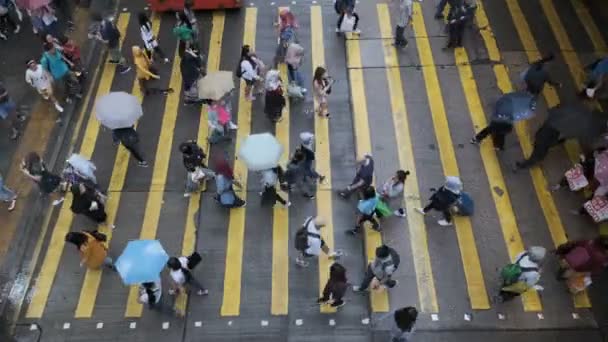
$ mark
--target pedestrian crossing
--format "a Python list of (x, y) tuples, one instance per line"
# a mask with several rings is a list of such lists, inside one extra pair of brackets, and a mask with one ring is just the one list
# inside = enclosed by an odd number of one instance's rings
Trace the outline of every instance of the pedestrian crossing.
[[(238, 159), (239, 145), (246, 136), (266, 128), (260, 99), (252, 103), (245, 100), (243, 82), (237, 88), (233, 114), (239, 126), (231, 148), (204, 146), (209, 156), (219, 153), (231, 154), (236, 175), (242, 185), (238, 196), (249, 202), (248, 206), (224, 212), (214, 208), (210, 194), (182, 199), (182, 181), (185, 175), (177, 147), (181, 141), (194, 137), (205, 143), (208, 135), (206, 106), (200, 109), (182, 104), (180, 60), (168, 28), (174, 21), (173, 16), (152, 17), (153, 30), (161, 39), (166, 51), (173, 51), (172, 63), (161, 72), (162, 80), (175, 91), (164, 98), (144, 98), (133, 75), (122, 78), (111, 64), (104, 65), (94, 98), (120, 88), (128, 89), (142, 101), (145, 114), (138, 128), (151, 134), (143, 136), (149, 169), (129, 168), (130, 154), (122, 147), (110, 148), (108, 135), (94, 118), (94, 100), (78, 151), (98, 164), (108, 164), (108, 223), (117, 225), (118, 229), (100, 228), (107, 235), (110, 251), (117, 257), (128, 239), (160, 239), (174, 255), (221, 248), (222, 265), (213, 265), (219, 279), (209, 289), (219, 300), (196, 299), (196, 305), (211, 306), (218, 317), (235, 317), (259, 311), (259, 315), (285, 316), (299, 311), (302, 294), (294, 290), (303, 280), (320, 295), (327, 280), (331, 260), (322, 254), (313, 274), (292, 266), (294, 255), (292, 238), (303, 217), (317, 213), (328, 220), (322, 234), (329, 248), (359, 245), (341, 232), (355, 223), (334, 192), (349, 183), (351, 160), (386, 150), (393, 160), (377, 160), (375, 183), (379, 185), (398, 168), (410, 171), (402, 200), (408, 214), (404, 220), (390, 218), (383, 233), (365, 229), (362, 251), (370, 262), (377, 246), (397, 239), (408, 242), (400, 257), (405, 260), (399, 287), (389, 291), (372, 291), (361, 311), (388, 312), (404, 302), (401, 293), (409, 292), (422, 313), (441, 315), (451, 304), (468, 311), (546, 312), (557, 301), (564, 313), (591, 308), (587, 292), (574, 295), (568, 304), (561, 299), (568, 296), (547, 271), (543, 279), (547, 292), (528, 291), (521, 298), (522, 305), (506, 307), (493, 301), (497, 286), (497, 270), (529, 245), (547, 243), (554, 247), (582, 234), (572, 223), (586, 224), (566, 217), (564, 201), (548, 190), (548, 171), (536, 166), (527, 176), (513, 175), (506, 159), (497, 153), (488, 140), (478, 147), (461, 146), (464, 136), (472, 136), (474, 131), (486, 126), (492, 108), (487, 97), (487, 81), (479, 75), (491, 75), (495, 95), (512, 91), (518, 78), (503, 57), (483, 2), (478, 3), (476, 20), (483, 49), (491, 63), (478, 68), (473, 62), (470, 47), (441, 52), (433, 33), (439, 24), (432, 20), (434, 8), (428, 3), (415, 3), (410, 45), (403, 52), (392, 45), (391, 7), (387, 4), (364, 5), (370, 9), (362, 19), (363, 36), (333, 37), (334, 8), (325, 5), (297, 6), (297, 15), (310, 25), (299, 28), (311, 38), (301, 43), (308, 50), (304, 69), (310, 81), (315, 67), (335, 63), (335, 48), (328, 48), (328, 41), (345, 39), (343, 68), (347, 69), (333, 96), (343, 87), (351, 110), (352, 138), (345, 144), (341, 130), (333, 116), (346, 108), (331, 108), (332, 120), (316, 116), (307, 119), (315, 134), (317, 172), (327, 177), (317, 188), (315, 201), (309, 205), (291, 194), (294, 206), (263, 211), (257, 205), (258, 180)], [(73, 249), (62, 241), (67, 231), (82, 229), (87, 223), (72, 216), (69, 197), (58, 211), (30, 293), (25, 318), (45, 321), (59, 312), (63, 319), (96, 319), (111, 312), (114, 317), (137, 318), (145, 316), (142, 305), (137, 302), (137, 287), (121, 287), (119, 278), (107, 271), (78, 270)], [(244, 7), (240, 14), (217, 12), (201, 14), (207, 57), (207, 71), (235, 69), (240, 45), (261, 46), (260, 38), (268, 39), (268, 24), (276, 18), (254, 7)], [(453, 232), (439, 231), (433, 222), (413, 211), (424, 204), (428, 189), (441, 183), (444, 175), (460, 175), (465, 181), (465, 188), (487, 201), (478, 203), (478, 217), (455, 217)], [(572, 46), (566, 25), (551, 0), (539, 1), (559, 49), (569, 78), (559, 80), (576, 90), (582, 83), (582, 60)], [(286, 162), (304, 128), (294, 124), (319, 104), (307, 99), (303, 104), (292, 101), (283, 110), (282, 120), (272, 130), (285, 148), (281, 161)], [(529, 23), (531, 19), (518, 0), (505, 0), (504, 5), (528, 62), (539, 59), (541, 54)], [(598, 55), (607, 51), (604, 39), (581, 0), (570, 0), (572, 8)], [(131, 44), (140, 44), (134, 15), (124, 11), (116, 20), (122, 34), (123, 54), (130, 57)], [(519, 147), (511, 155), (529, 155), (532, 148), (532, 123), (520, 122), (515, 127)], [(547, 85), (542, 95), (548, 108), (570, 96)], [(349, 269), (349, 279), (356, 284), (366, 264), (353, 252), (346, 255), (359, 269)], [(180, 294), (174, 307), (181, 312), (189, 312), (195, 299)], [(247, 242), (257, 230), (268, 230), (271, 241)], [(78, 289), (73, 300), (62, 301), (66, 290), (59, 287), (71, 278), (68, 288)], [(570, 161), (578, 159), (580, 147), (572, 141), (566, 147)], [(270, 249), (269, 257), (251, 258), (250, 247)], [(391, 112), (382, 116), (392, 122), (379, 122), (378, 100)], [(539, 209), (533, 222), (541, 225), (531, 227), (526, 207)], [(455, 253), (434, 248), (445, 246), (436, 240), (441, 235), (441, 242), (457, 246)], [(260, 298), (259, 307), (244, 309), (256, 294)], [(320, 314), (336, 314), (335, 308), (320, 306)], [(424, 151), (427, 140), (436, 146), (430, 155)], [(285, 64), (278, 66), (284, 81), (288, 78)], [(251, 292), (252, 284), (265, 283), (267, 287)], [(377, 56), (369, 56), (369, 44), (378, 48)], [(463, 104), (454, 104), (454, 94), (462, 94)], [(261, 57), (271, 56), (275, 51), (257, 51)], [(205, 283), (206, 267), (203, 262), (200, 279)], [(365, 37), (368, 29), (382, 39)], [(450, 60), (449, 71), (439, 66)], [(224, 228), (210, 227), (223, 220)], [(390, 124), (391, 130), (380, 132), (380, 128)], [(355, 156), (341, 155), (350, 148)], [(220, 241), (226, 245), (214, 246), (207, 243)], [(249, 279), (258, 271), (262, 279)], [(447, 261), (439, 256), (457, 257)], [(390, 140), (394, 146), (383, 145)]]

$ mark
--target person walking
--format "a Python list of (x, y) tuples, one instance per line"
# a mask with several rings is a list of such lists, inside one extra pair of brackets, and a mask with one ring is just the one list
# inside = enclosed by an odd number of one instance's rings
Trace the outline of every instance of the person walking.
[(315, 161), (315, 147), (314, 134), (307, 132), (303, 132), (299, 135), (301, 143), (299, 149), (302, 153), (304, 157), (303, 160), (303, 165), (304, 177), (309, 177), (314, 183), (318, 179), (320, 183), (324, 183), (326, 177), (318, 173), (315, 169), (313, 165)]
[(176, 18), (179, 20), (183, 20), (180, 18), (187, 18), (193, 33), (194, 42), (198, 42), (199, 33), (199, 29), (195, 13), (193, 9), (193, 0), (185, 0), (183, 8), (181, 11), (176, 11)]
[(107, 216), (104, 203), (99, 197), (94, 189), (88, 187), (83, 183), (79, 183), (71, 185), (71, 191), (73, 195), (72, 203), (70, 208), (74, 214), (83, 214), (99, 225), (102, 224), (106, 224)]
[(502, 286), (497, 299), (502, 302), (510, 300), (533, 288), (539, 291), (543, 290), (542, 286), (537, 285), (540, 280), (540, 267), (546, 253), (546, 248), (539, 246), (533, 246), (515, 256), (514, 262), (507, 265), (501, 269)]
[(190, 197), (192, 193), (198, 191), (201, 185), (206, 179), (214, 177), (214, 173), (205, 165), (205, 161), (206, 155), (201, 147), (193, 140), (189, 140), (180, 144), (179, 149), (183, 157), (183, 164), (187, 172), (184, 197)]
[(179, 13), (178, 17), (178, 21), (177, 25), (173, 29), (173, 33), (179, 41), (178, 52), (180, 57), (184, 55), (185, 49), (190, 47), (195, 48), (194, 39), (194, 32), (191, 25), (189, 20), (184, 13)]
[(328, 280), (323, 290), (322, 295), (317, 301), (318, 304), (329, 304), (330, 307), (337, 308), (342, 307), (345, 303), (343, 298), (348, 288), (348, 283), (346, 275), (346, 268), (338, 262), (334, 262), (330, 267)]
[(137, 161), (138, 163), (137, 165), (141, 167), (148, 167), (148, 163), (147, 163), (139, 149), (139, 137), (133, 125), (130, 127), (114, 129), (113, 128), (112, 133), (113, 142), (117, 145), (121, 143), (131, 154)]
[(321, 235), (320, 229), (326, 226), (326, 222), (324, 218), (320, 216), (311, 216), (307, 218), (302, 227), (297, 230), (294, 240), (295, 248), (299, 253), (295, 261), (298, 266), (303, 267), (308, 267), (310, 263), (304, 259), (316, 256), (318, 257), (322, 251), (332, 259), (338, 258), (342, 253), (338, 251), (330, 251), (330, 249), (325, 242)]
[(579, 95), (585, 98), (591, 99), (595, 97), (595, 94), (602, 86), (608, 73), (608, 56), (603, 58), (599, 59), (584, 68), (589, 71), (589, 75), (586, 81), (582, 90)]
[(283, 92), (282, 82), (278, 70), (274, 69), (268, 71), (265, 81), (265, 91), (264, 111), (271, 122), (275, 123), (281, 121), (282, 117), (282, 112), (286, 104), (286, 101)]
[(161, 309), (162, 305), (161, 301), (162, 295), (162, 283), (159, 277), (157, 281), (141, 283), (138, 288), (138, 294), (139, 292), (138, 301), (141, 304), (148, 304), (148, 308), (152, 310), (157, 310)]
[(408, 26), (412, 25), (413, 9), (413, 0), (396, 0), (398, 4), (398, 20), (396, 25), (394, 46), (403, 48), (407, 46), (408, 42), (405, 36), (405, 30)]
[(505, 138), (507, 134), (511, 132), (513, 128), (513, 122), (506, 120), (501, 120), (500, 117), (493, 115), (490, 122), (488, 126), (487, 126), (476, 134), (470, 141), (471, 144), (478, 145), (486, 138), (489, 136), (491, 136), (496, 151), (504, 151)]
[(198, 95), (198, 86), (197, 81), (204, 76), (204, 70), (201, 57), (198, 52), (190, 48), (186, 48), (183, 56), (180, 61), (180, 70), (183, 82), (184, 98), (186, 103), (197, 103), (201, 101)]
[(196, 294), (200, 296), (207, 295), (210, 293), (197, 278), (191, 273), (196, 265), (192, 263), (192, 257), (180, 256), (182, 257), (171, 257), (167, 262), (167, 267), (169, 271), (172, 282), (168, 294), (173, 295), (190, 290), (196, 290)]
[(152, 30), (152, 24), (145, 12), (139, 12), (138, 17), (140, 28), (140, 34), (142, 39), (144, 43), (146, 54), (149, 60), (153, 60), (155, 53), (164, 63), (168, 63), (169, 61), (165, 54), (160, 47), (157, 40)]
[(550, 53), (548, 56), (544, 57), (537, 61), (531, 64), (522, 74), (522, 78), (524, 82), (527, 91), (533, 95), (538, 96), (542, 91), (546, 82), (553, 86), (559, 88), (561, 87), (561, 83), (557, 82), (552, 79), (550, 75), (545, 68), (546, 65), (554, 60), (554, 54)]
[(318, 104), (318, 108), (314, 111), (321, 117), (329, 118), (330, 114), (328, 110), (328, 96), (331, 92), (331, 86), (333, 85), (334, 81), (327, 73), (326, 69), (320, 66), (315, 69), (313, 80), (313, 92), (314, 98)]
[(238, 197), (235, 192), (233, 187), (235, 184), (240, 187), (240, 184), (235, 180), (233, 170), (226, 159), (218, 155), (215, 160), (214, 172), (216, 173), (215, 181), (216, 179), (216, 194), (215, 199), (223, 206), (227, 208), (237, 208), (246, 206), (246, 202)]
[(419, 213), (424, 215), (433, 209), (439, 211), (443, 214), (443, 219), (439, 220), (438, 224), (442, 226), (452, 226), (452, 215), (449, 209), (457, 202), (462, 191), (462, 183), (458, 177), (452, 176), (447, 176), (446, 179), (445, 184), (435, 191), (430, 198), (430, 202), (423, 208), (414, 208)]
[[(337, 0), (335, 4), (335, 8), (339, 15), (336, 27), (336, 33), (347, 32), (352, 32), (359, 35), (361, 31), (358, 28), (359, 19), (359, 15), (355, 11), (355, 0)], [(347, 20), (354, 21), (353, 25), (347, 29), (343, 26), (343, 22), (346, 16)]]
[(57, 111), (61, 113), (64, 109), (54, 95), (52, 83), (53, 79), (49, 72), (45, 69), (38, 63), (32, 59), (27, 62), (27, 67), (25, 75), (25, 79), (27, 83), (37, 90), (44, 100), (50, 100), (54, 105)]
[(232, 137), (228, 136), (228, 131), (238, 129), (238, 126), (232, 122), (232, 117), (228, 108), (229, 104), (223, 100), (212, 101), (208, 108), (207, 115), (208, 113), (208, 121), (210, 132), (208, 139), (209, 143), (213, 145), (222, 141), (230, 141)]
[(17, 139), (19, 135), (18, 122), (23, 122), (27, 118), (23, 115), (17, 114), (17, 107), (15, 103), (11, 98), (9, 94), (8, 89), (0, 81), (0, 117), (3, 121), (8, 119), (9, 117), (13, 117), (10, 123), (11, 129), (11, 133), (9, 137), (12, 141), (13, 140)]
[(161, 78), (160, 77), (157, 71), (152, 67), (151, 62), (147, 55), (143, 52), (139, 46), (133, 46), (132, 49), (134, 63), (136, 67), (136, 77), (138, 81), (142, 94), (146, 95), (155, 94), (162, 94), (167, 95), (173, 92), (173, 88), (162, 89), (154, 87), (150, 87), (148, 84), (151, 79), (157, 80)]
[(81, 91), (79, 88), (78, 82), (74, 77), (70, 71), (67, 59), (62, 54), (55, 46), (53, 43), (47, 43), (44, 44), (44, 52), (42, 57), (40, 63), (44, 69), (52, 75), (54, 83), (63, 85), (64, 89), (66, 89), (67, 95), (66, 102), (72, 102), (72, 95), (79, 98), (82, 96)]
[(447, 25), (448, 37), (448, 41), (446, 46), (444, 49), (458, 48), (463, 46), (462, 41), (467, 18), (467, 14), (466, 10), (462, 4), (450, 9)]
[(363, 198), (359, 200), (357, 207), (357, 220), (354, 229), (350, 229), (345, 232), (350, 235), (355, 235), (359, 233), (363, 225), (367, 221), (372, 224), (372, 228), (376, 231), (380, 231), (379, 223), (374, 216), (376, 208), (379, 202), (379, 198), (373, 186), (369, 186), (363, 190)]
[(418, 312), (416, 308), (409, 306), (411, 307), (404, 307), (396, 310), (393, 314), (393, 319), (390, 332), (391, 342), (406, 342), (410, 341), (414, 333), (416, 320), (417, 320)]
[(534, 138), (533, 149), (529, 157), (524, 160), (515, 162), (514, 172), (523, 169), (527, 169), (541, 162), (547, 155), (552, 147), (559, 145), (565, 141), (560, 132), (549, 124), (546, 121), (537, 131)]
[(362, 160), (357, 163), (358, 165), (355, 176), (351, 184), (347, 186), (347, 188), (339, 192), (339, 195), (345, 199), (349, 197), (353, 192), (363, 190), (372, 185), (373, 180), (374, 168), (374, 161), (371, 154), (365, 154)]
[(290, 191), (296, 186), (298, 186), (304, 197), (310, 200), (315, 199), (315, 186), (310, 182), (311, 178), (308, 175), (309, 171), (306, 169), (306, 165), (304, 152), (300, 149), (296, 149), (292, 157), (288, 163), (285, 172), (285, 181), (287, 190)]
[[(12, 0), (0, 0), (0, 27), (11, 27), (13, 31), (13, 34), (18, 34), (21, 28), (19, 24), (13, 19), (11, 14), (11, 10), (16, 9), (16, 7)], [(6, 35), (0, 30), (0, 39), (7, 39)], [(18, 22), (21, 22), (20, 18)]]
[(565, 243), (559, 246), (555, 252), (559, 259), (559, 269), (556, 276), (560, 280), (569, 280), (577, 277), (581, 275), (586, 276), (596, 276), (602, 273), (604, 269), (608, 266), (608, 237), (602, 236), (593, 239), (574, 241)]
[[(44, 195), (48, 195), (62, 190), (65, 191), (62, 187), (62, 178), (54, 174), (47, 170), (46, 166), (40, 156), (35, 152), (29, 152), (24, 158), (21, 163), (20, 168), (24, 174), (38, 185), (40, 192)], [(53, 206), (60, 204), (64, 201), (64, 197), (60, 195), (60, 198), (56, 199), (52, 202)]]
[(260, 62), (257, 58), (255, 54), (251, 49), (249, 45), (243, 45), (241, 52), (241, 56), (239, 61), (239, 65), (237, 69), (237, 77), (241, 78), (246, 82), (245, 91), (245, 97), (247, 101), (252, 101), (256, 99), (252, 92), (255, 87), (256, 83), (262, 81), (263, 79), (260, 75)]
[[(98, 31), (95, 35), (96, 38), (107, 44), (109, 55), (109, 63), (118, 64), (120, 73), (124, 74), (131, 70), (131, 67), (127, 64), (126, 59), (121, 55), (120, 42), (121, 34), (116, 25), (113, 17), (109, 17), (102, 20)], [(97, 19), (101, 19), (98, 16)]]
[(12, 190), (5, 185), (4, 180), (1, 174), (0, 175), (0, 201), (4, 202), (9, 203), (7, 210), (10, 211), (8, 212), (13, 211), (16, 205), (17, 198), (17, 194)]
[(435, 17), (435, 19), (441, 19), (445, 18), (443, 13), (447, 4), (449, 3), (450, 7), (450, 12), (455, 8), (459, 6), (462, 6), (463, 2), (463, 0), (440, 0), (436, 8)]
[(81, 259), (80, 266), (85, 266), (89, 269), (95, 270), (105, 266), (112, 270), (116, 270), (112, 258), (108, 256), (107, 247), (105, 243), (107, 240), (107, 236), (95, 230), (95, 231), (70, 232), (66, 234), (65, 241), (74, 244), (77, 248), (80, 254)]
[[(389, 202), (397, 198), (401, 198), (401, 196), (404, 191), (404, 183), (411, 171), (397, 170), (395, 174), (386, 181), (382, 186), (381, 194), (381, 199), (386, 202)], [(394, 214), (401, 217), (405, 217), (406, 215), (405, 209), (402, 207), (400, 207), (394, 211)]]
[(399, 284), (397, 280), (392, 279), (392, 276), (399, 266), (400, 261), (400, 257), (394, 249), (386, 245), (381, 245), (375, 249), (375, 258), (368, 266), (363, 279), (360, 285), (353, 285), (353, 292), (361, 292), (367, 290), (370, 284), (374, 290), (380, 289), (381, 286), (387, 288), (392, 288)]
[(301, 72), (299, 70), (302, 64), (302, 60), (304, 56), (304, 48), (300, 45), (294, 42), (293, 42), (288, 45), (286, 52), (285, 58), (285, 62), (287, 66), (288, 75), (288, 79), (290, 83), (294, 83), (300, 88), (303, 93), (307, 93), (307, 89), (304, 86), (304, 79)]
[(262, 178), (261, 181), (262, 185), (261, 200), (262, 205), (275, 205), (277, 201), (282, 204), (285, 209), (291, 206), (291, 202), (287, 201), (280, 196), (277, 192), (276, 186), (279, 180), (282, 176), (283, 171), (281, 167), (278, 166), (273, 168), (261, 171)]

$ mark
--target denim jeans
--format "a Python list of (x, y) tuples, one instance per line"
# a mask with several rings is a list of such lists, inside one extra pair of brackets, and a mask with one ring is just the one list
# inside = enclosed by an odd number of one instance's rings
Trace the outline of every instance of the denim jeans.
[(288, 70), (288, 76), (289, 82), (294, 82), (300, 87), (304, 87), (304, 80), (302, 75), (300, 71), (289, 64), (287, 64)]

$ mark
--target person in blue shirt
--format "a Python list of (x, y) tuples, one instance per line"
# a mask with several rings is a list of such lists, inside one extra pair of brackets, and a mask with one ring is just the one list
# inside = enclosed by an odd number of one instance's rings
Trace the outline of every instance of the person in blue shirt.
[(378, 221), (376, 220), (374, 216), (376, 208), (380, 199), (373, 186), (369, 186), (363, 190), (363, 198), (358, 202), (357, 209), (358, 211), (357, 222), (354, 228), (345, 232), (351, 235), (355, 235), (359, 233), (365, 221), (371, 222), (373, 230), (379, 231), (380, 230)]
[(71, 96), (81, 97), (81, 90), (78, 81), (70, 71), (68, 63), (70, 63), (55, 46), (53, 43), (48, 43), (48, 42), (44, 44), (44, 51), (40, 63), (51, 75), (56, 83), (59, 84), (63, 83), (66, 88), (68, 96), (66, 100), (68, 103), (71, 102)]

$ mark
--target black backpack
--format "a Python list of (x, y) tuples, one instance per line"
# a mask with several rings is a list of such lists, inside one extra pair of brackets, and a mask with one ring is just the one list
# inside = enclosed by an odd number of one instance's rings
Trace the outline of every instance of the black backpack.
[(314, 237), (320, 239), (321, 237), (319, 234), (311, 233), (307, 231), (308, 224), (312, 221), (313, 217), (308, 217), (303, 226), (299, 228), (296, 232), (294, 240), (294, 245), (297, 250), (303, 252), (309, 248), (308, 239), (309, 236)]
[(235, 73), (237, 77), (237, 78), (241, 78), (242, 76), (242, 71), (241, 62), (243, 61), (239, 60), (238, 64), (237, 62), (237, 66), (235, 72)]

